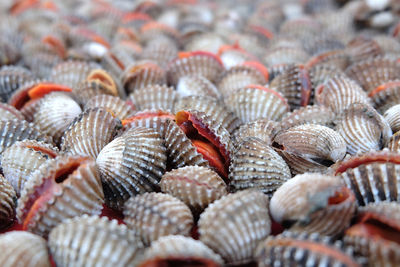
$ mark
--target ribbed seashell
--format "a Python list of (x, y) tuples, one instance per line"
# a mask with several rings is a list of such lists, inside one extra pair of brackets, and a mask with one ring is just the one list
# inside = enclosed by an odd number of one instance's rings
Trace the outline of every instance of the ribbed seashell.
[(390, 137), (390, 138), (387, 143), (386, 146), (390, 151), (392, 151), (400, 153), (400, 131), (399, 131), (395, 133)]
[(395, 105), (400, 103), (400, 80), (393, 80), (395, 81), (390, 81), (386, 83), (382, 84), (369, 93), (368, 95), (371, 99), (375, 108), (382, 114), (391, 107)]
[(335, 162), (344, 158), (346, 154), (346, 143), (339, 133), (325, 126), (314, 124), (303, 124), (288, 129), (277, 134), (274, 140), (278, 147), (282, 147), (283, 150), (297, 155), (301, 157), (319, 162), (329, 164), (329, 162)]
[(226, 104), (239, 118), (242, 122), (246, 123), (263, 118), (278, 121), (283, 117), (285, 113), (289, 111), (289, 106), (286, 99), (278, 92), (272, 89), (271, 89), (257, 85), (247, 85), (246, 87), (237, 90), (233, 93), (225, 100)]
[(180, 77), (176, 86), (176, 90), (178, 94), (182, 97), (189, 96), (204, 96), (213, 97), (219, 99), (223, 96), (221, 94), (216, 86), (203, 76), (197, 75), (189, 75)]
[(259, 191), (249, 189), (230, 194), (210, 204), (206, 210), (201, 214), (198, 224), (200, 237), (199, 240), (221, 255), (225, 262), (229, 264), (237, 264), (250, 262), (254, 259), (256, 246), (270, 234), (271, 226), (271, 221), (268, 214), (268, 196)]
[(292, 127), (304, 124), (316, 124), (328, 127), (333, 127), (335, 118), (335, 114), (331, 110), (324, 106), (312, 105), (314, 106), (309, 106), (301, 107), (288, 114), (284, 117), (282, 119), (279, 123), (279, 127), (275, 127), (280, 131), (284, 131)]
[(118, 224), (117, 220), (110, 220), (105, 217), (91, 216), (84, 215), (67, 220), (53, 229), (50, 233), (48, 243), (49, 248), (53, 259), (57, 265), (62, 266), (121, 266), (136, 266), (141, 254), (143, 253), (144, 246), (137, 235), (124, 225)]
[(303, 48), (299, 47), (294, 47), (282, 46), (280, 47), (276, 47), (268, 50), (262, 59), (263, 63), (267, 65), (268, 67), (285, 64), (299, 64), (305, 62), (309, 57), (309, 55)]
[(310, 234), (306, 234), (287, 232), (284, 233), (277, 236), (271, 236), (261, 243), (257, 249), (256, 255), (259, 267), (276, 266), (337, 266), (358, 267), (360, 266), (354, 259), (350, 249), (346, 249), (341, 241), (334, 242), (329, 238), (320, 235), (316, 233)]
[(392, 132), (396, 133), (397, 132), (400, 130), (400, 104), (396, 104), (398, 105), (393, 106), (387, 110), (384, 114), (384, 117), (385, 119), (389, 124), (392, 130)]
[(268, 79), (260, 72), (250, 66), (240, 65), (241, 66), (236, 66), (229, 69), (222, 73), (220, 78), (218, 81), (217, 86), (222, 95), (226, 97), (232, 94), (238, 90), (251, 84), (262, 85), (267, 83)]
[[(315, 35), (311, 38), (307, 40), (303, 44), (305, 51), (311, 55), (313, 56), (316, 55), (326, 52), (344, 49), (346, 47), (345, 46), (341, 40), (335, 35), (337, 34), (327, 32), (323, 32), (322, 34)], [(312, 0), (306, 4), (310, 5), (314, 5), (320, 0)]]
[(180, 200), (170, 195), (161, 193), (144, 193), (144, 194), (132, 197), (126, 202), (123, 210), (124, 216), (124, 221), (130, 229), (134, 230), (141, 238), (145, 245), (149, 245), (154, 241), (163, 236), (172, 235), (180, 235), (189, 236), (191, 230), (194, 222), (192, 214), (189, 208)]
[(382, 57), (375, 58), (369, 58), (365, 60), (353, 64), (346, 69), (346, 74), (360, 84), (365, 91), (369, 93), (377, 87), (389, 81), (396, 79), (400, 76), (400, 64), (394, 59)]
[(33, 122), (41, 132), (49, 136), (53, 137), (54, 142), (58, 144), (61, 140), (63, 134), (70, 124), (82, 111), (78, 103), (74, 101), (71, 97), (63, 93), (53, 92), (43, 97), (40, 101), (39, 106), (33, 118)]
[(141, 59), (148, 60), (152, 60), (156, 62), (160, 66), (164, 68), (172, 60), (177, 57), (178, 51), (177, 46), (175, 42), (172, 41), (168, 38), (158, 37), (149, 41), (144, 48), (141, 55)]
[(358, 216), (358, 223), (347, 229), (344, 238), (345, 244), (353, 248), (356, 254), (359, 254), (367, 258), (369, 266), (397, 266), (400, 261), (400, 245), (396, 237), (399, 233), (400, 223), (400, 206), (398, 202), (383, 202), (381, 203), (372, 203), (359, 209)]
[(58, 149), (50, 144), (45, 143), (41, 141), (29, 140), (25, 140), (23, 141), (18, 141), (6, 149), (1, 156), (2, 168), (4, 176), (11, 184), (18, 195), (20, 195), (25, 183), (30, 179), (33, 172), (43, 163), (58, 156)]
[(134, 92), (134, 91), (142, 88), (148, 86), (159, 84), (159, 85), (166, 84), (166, 76), (165, 72), (161, 67), (156, 64), (152, 62), (146, 61), (139, 61), (132, 65), (133, 66), (128, 66), (125, 70), (121, 75), (121, 81), (126, 93), (129, 94)]
[(179, 199), (189, 206), (194, 213), (197, 214), (204, 210), (209, 204), (227, 194), (227, 186), (221, 177), (219, 177), (217, 173), (208, 168), (199, 166), (187, 166), (181, 168), (175, 169), (164, 174), (160, 182), (161, 191), (170, 194)]
[(111, 92), (107, 86), (103, 83), (101, 81), (95, 80), (91, 80), (93, 81), (84, 81), (78, 84), (73, 90), (74, 99), (76, 99), (81, 105), (85, 105), (89, 100), (95, 96), (104, 94), (106, 95), (117, 96), (115, 93)]
[(305, 173), (294, 177), (283, 184), (273, 195), (270, 202), (270, 212), (273, 219), (280, 224), (294, 223), (289, 230), (310, 233), (316, 232), (325, 235), (336, 235), (340, 234), (348, 227), (356, 209), (356, 200), (354, 194), (346, 186), (339, 177), (331, 176), (315, 173)]
[(400, 44), (396, 39), (395, 37), (388, 35), (387, 35), (381, 34), (383, 35), (377, 35), (373, 37), (373, 40), (378, 43), (378, 44), (386, 56), (387, 55), (394, 55), (398, 53), (400, 53)]
[(373, 151), (363, 154), (354, 156), (340, 163), (335, 171), (335, 174), (340, 176), (349, 188), (353, 191), (360, 207), (372, 202), (393, 201), (399, 201), (400, 195), (398, 188), (400, 187), (399, 172), (400, 174), (400, 158), (398, 153), (384, 150), (382, 151)]
[(177, 58), (170, 62), (167, 67), (167, 78), (170, 85), (176, 85), (181, 77), (189, 75), (200, 75), (204, 77), (212, 82), (215, 82), (224, 69), (223, 63), (218, 57), (211, 53), (203, 51), (195, 51), (191, 52), (187, 52), (179, 53)]
[(14, 120), (12, 119), (19, 120), (23, 120), (25, 119), (23, 114), (17, 109), (11, 105), (4, 103), (0, 103), (0, 119), (3, 120)]
[(180, 36), (179, 32), (175, 29), (165, 24), (163, 24), (157, 21), (150, 21), (140, 27), (141, 40), (144, 42), (154, 39), (161, 35), (170, 38), (170, 39), (175, 41), (178, 43)]
[[(196, 110), (192, 110), (182, 110), (176, 113), (175, 117), (177, 125), (181, 128), (182, 132), (184, 132), (192, 143), (192, 146), (196, 148), (196, 149), (209, 164), (222, 178), (227, 179), (230, 160), (230, 155), (233, 149), (233, 145), (231, 141), (229, 132), (217, 121), (210, 116), (202, 112)], [(169, 148), (169, 141), (166, 137), (167, 151)]]
[(138, 266), (142, 267), (155, 265), (158, 266), (164, 263), (171, 265), (180, 264), (184, 264), (200, 266), (223, 266), (223, 261), (221, 257), (199, 240), (195, 240), (189, 237), (178, 235), (172, 235), (170, 236), (160, 237), (158, 240), (153, 242), (149, 248), (144, 251), (144, 255)]
[(0, 236), (0, 248), (2, 252), (0, 256), (0, 262), (2, 266), (7, 267), (17, 266), (36, 267), (50, 267), (51, 265), (48, 253), (46, 240), (41, 237), (31, 233), (23, 231), (11, 231)]
[(90, 109), (83, 112), (77, 117), (74, 119), (65, 132), (62, 138), (61, 145), (61, 150), (70, 152), (74, 154), (88, 155), (94, 158), (96, 158), (104, 146), (110, 142), (116, 134), (116, 132), (121, 126), (121, 121), (105, 110), (98, 108)]
[(185, 43), (184, 47), (186, 51), (197, 51), (201, 50), (217, 54), (220, 47), (225, 44), (225, 39), (221, 35), (214, 32), (208, 31), (209, 32), (200, 33), (195, 36), (193, 36), (188, 40)]
[(33, 80), (34, 78), (33, 74), (29, 70), (22, 67), (16, 66), (2, 66), (0, 69), (0, 100), (6, 103), (13, 93), (15, 91), (24, 83), (30, 80)]
[(383, 55), (383, 52), (381, 48), (378, 43), (374, 40), (364, 35), (358, 35), (348, 43), (346, 47), (346, 51), (351, 58), (351, 62), (355, 62), (357, 63), (353, 63), (353, 65), (364, 60), (371, 60), (374, 58), (378, 58)]
[(346, 52), (345, 50), (332, 50), (334, 51), (329, 51), (323, 52), (312, 57), (307, 61), (306, 66), (309, 68), (313, 67), (328, 66), (334, 67), (340, 70), (344, 71), (351, 63), (350, 57)]
[(312, 86), (308, 69), (304, 65), (298, 64), (297, 65), (293, 64), (270, 82), (269, 87), (274, 90), (280, 92), (287, 100), (292, 109), (295, 109), (301, 106), (306, 106), (310, 102), (312, 91)]
[(34, 126), (35, 125), (24, 120), (8, 120), (6, 121), (0, 121), (0, 154), (2, 154), (5, 149), (9, 147), (16, 142), (28, 139), (47, 142), (48, 143), (52, 143), (52, 139), (39, 131), (39, 129)]
[(154, 129), (161, 134), (162, 139), (165, 139), (167, 122), (169, 120), (174, 120), (176, 116), (169, 112), (159, 109), (152, 110), (147, 110), (139, 111), (132, 116), (122, 121), (123, 127), (123, 131), (133, 128), (138, 127), (142, 127)]
[(37, 77), (42, 79), (47, 78), (51, 75), (52, 69), (57, 65), (63, 62), (63, 60), (58, 54), (45, 52), (29, 52), (29, 57), (28, 55), (24, 57), (24, 61), (25, 65), (31, 69), (33, 74)]
[(316, 90), (315, 95), (316, 103), (327, 107), (337, 114), (342, 112), (349, 107), (352, 103), (359, 103), (370, 104), (370, 101), (367, 95), (363, 90), (357, 83), (350, 79), (342, 75), (338, 75), (331, 78), (326, 83), (319, 86)]
[(277, 122), (266, 119), (259, 119), (242, 125), (236, 130), (234, 132), (231, 137), (232, 137), (232, 141), (235, 147), (239, 146), (244, 139), (248, 137), (254, 137), (259, 139), (268, 145), (272, 145), (272, 140), (279, 129), (279, 125)]
[(99, 69), (99, 65), (95, 63), (90, 63), (83, 61), (74, 61), (65, 61), (58, 64), (53, 67), (50, 74), (49, 79), (56, 84), (60, 84), (65, 85), (71, 88), (76, 88), (81, 82), (85, 81), (90, 72), (95, 69)]
[(209, 116), (217, 122), (221, 123), (222, 128), (223, 127), (230, 133), (234, 132), (239, 126), (241, 122), (237, 116), (226, 107), (224, 103), (214, 98), (207, 96), (189, 96), (178, 99), (175, 105), (175, 111), (191, 109), (203, 112)]
[(380, 114), (375, 109), (368, 105), (359, 103), (351, 104), (339, 117), (335, 129), (343, 138), (347, 145), (347, 153), (352, 155), (358, 152), (366, 152), (372, 149), (379, 151), (388, 140), (392, 134), (390, 126)]
[(177, 98), (177, 94), (173, 87), (169, 87), (165, 84), (163, 85), (155, 84), (152, 84), (139, 88), (129, 95), (129, 99), (133, 104), (137, 110), (156, 109), (162, 109), (168, 111), (173, 111), (175, 103)]
[(291, 173), (287, 164), (272, 147), (255, 137), (247, 137), (239, 144), (232, 157), (229, 175), (229, 184), (231, 191), (237, 191), (252, 188), (257, 189), (269, 195), (270, 195), (286, 181), (291, 178)]
[(310, 104), (314, 103), (315, 92), (314, 92), (319, 85), (324, 84), (329, 81), (332, 77), (342, 75), (342, 76), (346, 76), (343, 71), (332, 65), (328, 64), (324, 64), (320, 65), (319, 64), (311, 67), (307, 66), (309, 70), (309, 74), (313, 90), (312, 95), (310, 100)]
[(159, 133), (152, 129), (137, 127), (127, 131), (121, 136), (116, 138), (105, 146), (99, 154), (96, 160), (102, 181), (106, 204), (114, 209), (122, 209), (124, 202), (134, 195), (146, 192), (159, 191), (159, 182), (165, 171), (167, 158), (166, 153), (166, 149)]
[(90, 109), (99, 108), (104, 109), (108, 111), (112, 114), (113, 114), (121, 120), (125, 119), (131, 116), (135, 113), (135, 109), (133, 105), (126, 102), (119, 97), (110, 95), (101, 94), (93, 97), (86, 102), (84, 109)]
[(244, 49), (239, 46), (239, 44), (235, 44), (233, 45), (224, 45), (219, 48), (218, 55), (223, 63), (225, 68), (228, 69), (234, 66), (240, 65), (241, 64), (247, 61), (252, 61), (257, 60), (256, 57)]
[(45, 237), (48, 235), (51, 229), (67, 219), (86, 214), (97, 215), (101, 213), (104, 197), (99, 174), (94, 160), (83, 156), (60, 156), (56, 160), (48, 161), (41, 165), (26, 184), (18, 201), (17, 212), (17, 218), (23, 229)]
[(1, 175), (0, 176), (0, 229), (2, 229), (8, 226), (13, 222), (15, 214), (16, 201), (17, 197), (16, 193), (13, 188), (11, 184)]

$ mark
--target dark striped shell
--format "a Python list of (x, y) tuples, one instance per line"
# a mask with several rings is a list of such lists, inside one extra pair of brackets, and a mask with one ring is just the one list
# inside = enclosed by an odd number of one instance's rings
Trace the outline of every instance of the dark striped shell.
[(16, 201), (17, 197), (16, 193), (11, 184), (1, 175), (0, 176), (0, 229), (7, 227), (13, 222), (15, 214)]

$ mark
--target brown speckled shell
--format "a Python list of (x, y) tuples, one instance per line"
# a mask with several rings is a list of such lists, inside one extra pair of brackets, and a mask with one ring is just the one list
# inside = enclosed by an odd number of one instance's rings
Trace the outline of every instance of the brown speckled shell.
[(83, 112), (77, 117), (73, 121), (63, 135), (61, 145), (61, 150), (70, 152), (76, 154), (89, 155), (95, 159), (103, 147), (112, 140), (115, 135), (117, 130), (121, 127), (121, 122), (104, 109), (95, 108), (93, 109), (89, 109)]
[(259, 191), (250, 189), (230, 194), (212, 203), (201, 215), (198, 223), (200, 236), (200, 240), (216, 252), (222, 256), (226, 263), (236, 264), (249, 262), (253, 260), (255, 250), (258, 244), (270, 234), (271, 222), (268, 213), (268, 196)]
[(145, 244), (148, 245), (162, 236), (178, 234), (188, 236), (193, 225), (193, 217), (189, 208), (182, 202), (176, 198), (170, 195), (161, 193), (145, 193), (131, 198), (125, 203), (124, 210), (124, 221), (130, 229), (133, 229), (140, 237)]
[[(17, 211), (17, 217), (19, 222), (24, 224), (23, 229), (45, 237), (50, 233), (51, 229), (67, 219), (85, 214), (98, 215), (101, 213), (104, 197), (99, 174), (94, 160), (87, 157), (79, 156), (61, 156), (55, 160), (49, 161), (41, 165), (37, 171), (33, 174), (31, 179), (26, 183), (18, 202)], [(37, 210), (33, 210), (34, 207), (30, 201), (37, 200), (37, 190), (41, 188), (47, 189), (46, 193), (51, 194), (50, 198)], [(73, 164), (76, 169), (61, 181), (58, 180), (64, 170), (70, 168), (69, 164)], [(27, 218), (27, 212), (32, 213), (30, 218)], [(50, 183), (50, 187), (46, 187), (45, 183)]]
[(45, 267), (50, 267), (51, 265), (49, 258), (47, 247), (46, 240), (41, 237), (28, 232), (20, 231), (13, 231), (2, 235), (0, 235), (0, 248), (2, 252), (0, 255), (0, 261), (3, 266), (15, 266), (38, 267), (36, 266)]
[(286, 181), (292, 177), (288, 166), (282, 158), (272, 147), (255, 137), (247, 137), (242, 141), (233, 154), (230, 167), (229, 178), (231, 191), (237, 191), (252, 188), (257, 189), (269, 195), (270, 195)]
[(132, 196), (138, 194), (151, 191), (159, 191), (159, 186), (158, 184), (165, 171), (167, 158), (166, 151), (163, 142), (159, 133), (152, 129), (139, 127), (135, 127), (127, 131), (121, 136), (116, 138), (105, 146), (100, 152), (96, 160), (102, 181), (106, 204), (115, 209), (122, 209), (124, 202)]
[(0, 229), (4, 228), (8, 226), (13, 222), (15, 214), (16, 200), (17, 196), (16, 193), (10, 183), (1, 175), (0, 176)]
[(206, 208), (209, 204), (227, 194), (227, 186), (221, 177), (219, 177), (217, 173), (208, 168), (199, 166), (188, 166), (173, 170), (164, 174), (160, 182), (161, 191), (172, 195), (179, 199), (191, 208), (193, 212), (199, 213)]
[(62, 266), (117, 266), (121, 267), (126, 266), (136, 266), (138, 260), (143, 252), (144, 246), (139, 237), (136, 236), (134, 232), (130, 230), (124, 225), (120, 224), (115, 220), (109, 220), (105, 217), (91, 216), (84, 215), (66, 221), (54, 228), (50, 233), (48, 242), (51, 254), (56, 264)]

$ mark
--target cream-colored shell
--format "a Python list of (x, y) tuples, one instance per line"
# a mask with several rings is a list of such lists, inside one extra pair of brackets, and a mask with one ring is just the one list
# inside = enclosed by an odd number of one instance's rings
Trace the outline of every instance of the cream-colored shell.
[(110, 220), (105, 217), (91, 216), (84, 215), (70, 219), (60, 224), (51, 231), (48, 242), (51, 254), (57, 266), (105, 266), (136, 266), (137, 262), (142, 254), (144, 246), (139, 237), (135, 235), (135, 232), (129, 229), (124, 225), (120, 224), (115, 220)]
[(170, 195), (161, 193), (144, 193), (144, 194), (132, 197), (126, 202), (123, 210), (124, 216), (124, 221), (130, 229), (134, 230), (140, 237), (145, 244), (148, 245), (162, 236), (171, 235), (189, 235), (194, 223), (192, 214), (189, 208), (180, 200)]
[(393, 133), (395, 133), (399, 131), (400, 129), (400, 104), (396, 105), (395, 105), (390, 108), (384, 113), (384, 117), (385, 119), (389, 124), (391, 128)]
[(239, 192), (225, 196), (209, 205), (207, 209), (201, 214), (198, 224), (200, 237), (200, 240), (212, 249), (222, 257), (226, 263), (237, 264), (251, 262), (254, 258), (255, 250), (258, 244), (269, 235), (271, 227), (271, 222), (268, 213), (268, 196), (259, 191), (253, 190), (244, 190)]
[(97, 95), (91, 98), (87, 101), (85, 105), (85, 109), (90, 109), (98, 107), (106, 110), (113, 114), (121, 120), (131, 116), (135, 113), (134, 107), (128, 104), (118, 96), (107, 95), (101, 94), (102, 95)]
[(1, 120), (5, 120), (16, 119), (23, 120), (25, 119), (23, 114), (18, 110), (14, 107), (8, 104), (4, 103), (0, 103), (0, 118)]
[(23, 231), (13, 231), (0, 235), (0, 265), (4, 267), (14, 267), (18, 266), (31, 267), (50, 267), (51, 265), (49, 258), (47, 247), (46, 240), (41, 237), (31, 233)]
[(170, 194), (184, 202), (187, 205), (194, 211), (198, 212), (202, 210), (211, 203), (216, 200), (227, 194), (227, 186), (221, 177), (219, 177), (217, 173), (208, 168), (199, 166), (188, 166), (173, 170), (164, 174), (160, 182), (160, 185), (162, 192)]
[(277, 122), (266, 119), (260, 119), (241, 125), (232, 135), (232, 141), (235, 147), (238, 147), (242, 143), (245, 138), (250, 137), (254, 137), (259, 139), (265, 143), (271, 145), (273, 141), (272, 141), (275, 135), (279, 130), (279, 125)]
[(167, 85), (151, 84), (144, 87), (136, 89), (134, 92), (129, 95), (129, 98), (132, 102), (137, 110), (156, 109), (162, 109), (168, 111), (173, 111), (175, 103), (177, 98), (177, 94), (173, 87), (168, 87)]
[(207, 79), (204, 76), (196, 75), (191, 75), (180, 77), (176, 86), (177, 93), (180, 97), (193, 96), (206, 96), (219, 99), (222, 97), (217, 87)]

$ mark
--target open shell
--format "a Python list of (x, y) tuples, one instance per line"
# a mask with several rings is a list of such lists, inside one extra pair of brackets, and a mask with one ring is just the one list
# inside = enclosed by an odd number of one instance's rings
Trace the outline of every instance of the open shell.
[(115, 209), (121, 209), (125, 201), (134, 195), (150, 191), (159, 190), (159, 182), (165, 171), (166, 165), (166, 150), (160, 135), (155, 130), (146, 128), (136, 127), (127, 131), (121, 136), (116, 138), (104, 147), (99, 154), (96, 160), (102, 181), (105, 196), (106, 204)]
[(51, 254), (56, 264), (62, 266), (131, 266), (136, 266), (139, 257), (143, 252), (144, 245), (136, 235), (124, 225), (118, 224), (117, 220), (109, 220), (105, 217), (91, 216), (84, 215), (66, 221), (54, 228), (50, 233), (48, 242)]
[(254, 137), (247, 137), (242, 141), (233, 154), (229, 172), (230, 188), (232, 191), (236, 191), (251, 188), (257, 189), (269, 195), (270, 195), (286, 181), (292, 177), (288, 166), (279, 154), (271, 147), (266, 143)]
[(85, 214), (100, 214), (104, 200), (103, 192), (99, 175), (94, 160), (87, 157), (79, 156), (62, 156), (53, 161), (49, 161), (41, 165), (31, 178), (25, 185), (18, 202), (17, 211), (17, 216), (18, 220), (22, 225), (23, 230), (27, 230), (42, 236), (46, 237), (52, 228), (69, 218)]
[(43, 267), (50, 267), (51, 265), (49, 258), (47, 247), (46, 240), (41, 237), (28, 232), (20, 231), (13, 231), (2, 235), (0, 235), (0, 248), (2, 252), (0, 256), (0, 261), (3, 266), (19, 266), (34, 267), (38, 266)]
[(193, 217), (189, 208), (182, 202), (176, 198), (170, 195), (161, 193), (146, 193), (131, 198), (125, 203), (124, 210), (124, 221), (130, 229), (133, 229), (141, 238), (145, 245), (148, 245), (162, 236), (171, 235), (182, 235), (189, 236), (193, 223)]
[(222, 256), (226, 263), (237, 264), (251, 262), (254, 258), (254, 253), (258, 244), (269, 235), (271, 227), (271, 222), (268, 213), (268, 197), (259, 191), (249, 189), (227, 195), (211, 204), (201, 215), (198, 223), (200, 236), (200, 240), (220, 255)]
[(209, 204), (227, 194), (227, 187), (222, 178), (216, 173), (209, 168), (197, 166), (188, 166), (173, 170), (164, 174), (160, 182), (161, 191), (172, 195), (182, 201), (191, 208), (194, 213), (202, 212)]

